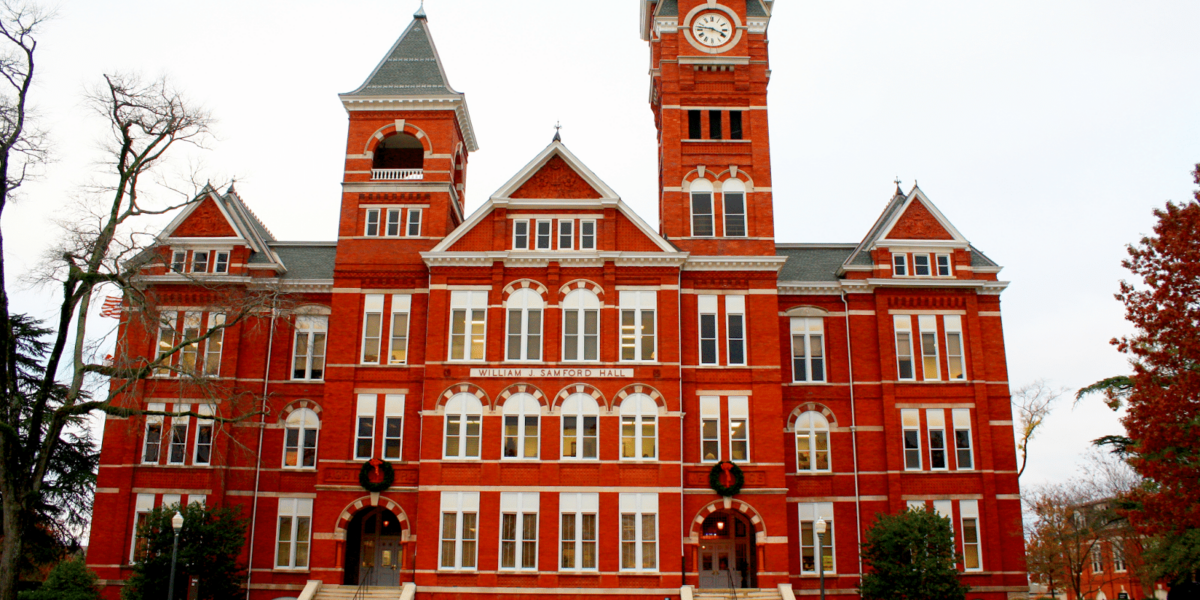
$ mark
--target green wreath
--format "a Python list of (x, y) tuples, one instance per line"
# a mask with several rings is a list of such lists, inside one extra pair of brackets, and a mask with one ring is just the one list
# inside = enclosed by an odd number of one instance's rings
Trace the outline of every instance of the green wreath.
[[(724, 497), (730, 497), (739, 493), (744, 485), (745, 481), (743, 473), (739, 466), (728, 461), (723, 461), (714, 465), (710, 471), (709, 478), (709, 484), (712, 489), (720, 495)], [(722, 465), (730, 465), (729, 472), (733, 479), (733, 484), (729, 486), (723, 486), (721, 483), (721, 477), (724, 470)]]
[[(376, 459), (374, 459), (363, 464), (360, 470), (359, 477), (359, 482), (362, 487), (368, 491), (374, 493), (381, 492), (387, 489), (394, 483), (395, 475), (393, 467), (389, 462)], [(378, 482), (372, 482), (370, 478), (377, 464), (383, 479)]]

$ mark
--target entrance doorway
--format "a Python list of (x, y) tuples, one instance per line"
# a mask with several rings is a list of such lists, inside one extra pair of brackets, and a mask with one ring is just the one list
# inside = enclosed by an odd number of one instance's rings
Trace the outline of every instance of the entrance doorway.
[(363, 584), (370, 586), (395, 587), (400, 586), (400, 576), (404, 566), (403, 532), (398, 518), (387, 509), (376, 507), (358, 512), (347, 526), (347, 539), (344, 584), (357, 586)]
[(728, 588), (738, 589), (755, 587), (757, 569), (753, 527), (745, 517), (734, 512), (724, 511), (711, 514), (702, 524), (698, 557), (699, 587), (703, 589)]

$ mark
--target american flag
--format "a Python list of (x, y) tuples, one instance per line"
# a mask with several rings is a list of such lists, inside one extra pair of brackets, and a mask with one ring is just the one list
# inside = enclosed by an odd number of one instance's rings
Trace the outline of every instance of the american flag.
[(122, 297), (109, 295), (103, 302), (99, 313), (101, 317), (116, 318), (120, 319), (121, 313)]

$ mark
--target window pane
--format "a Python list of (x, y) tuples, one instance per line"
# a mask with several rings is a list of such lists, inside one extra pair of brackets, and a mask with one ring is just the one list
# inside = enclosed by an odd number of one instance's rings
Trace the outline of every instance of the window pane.
[(471, 568), (475, 567), (477, 531), (476, 530), (476, 513), (464, 513), (462, 516), (463, 523), (462, 562), (462, 567), (467, 568)]
[(455, 548), (457, 536), (457, 531), (456, 527), (457, 515), (454, 513), (443, 513), (441, 566), (452, 568), (456, 566), (455, 555)]
[(536, 458), (538, 455), (538, 417), (534, 416), (526, 416), (524, 419), (524, 458)]
[(536, 564), (537, 536), (536, 532), (537, 514), (523, 514), (522, 517), (522, 568), (535, 568)]

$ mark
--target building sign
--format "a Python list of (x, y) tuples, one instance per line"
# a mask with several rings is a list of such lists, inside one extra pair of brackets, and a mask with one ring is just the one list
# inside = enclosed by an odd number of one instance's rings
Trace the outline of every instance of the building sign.
[(1118, 600), (1129, 600), (1129, 594), (1125, 592), (1122, 592), (1118, 593)]
[(471, 378), (513, 378), (517, 379), (538, 378), (563, 378), (586, 379), (611, 378), (632, 378), (634, 374), (634, 369), (594, 368), (473, 368), (470, 372)]

